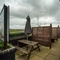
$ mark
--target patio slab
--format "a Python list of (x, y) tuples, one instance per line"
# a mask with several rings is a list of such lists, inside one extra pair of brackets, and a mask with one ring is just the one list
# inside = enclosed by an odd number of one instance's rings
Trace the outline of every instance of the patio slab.
[(43, 60), (43, 58), (36, 55), (35, 55), (28, 60)]
[(50, 51), (49, 47), (47, 47), (41, 46), (40, 49), (41, 49), (40, 53), (39, 50), (36, 54), (36, 55), (41, 57), (44, 58), (48, 55)]
[(51, 54), (50, 54), (43, 60), (59, 60), (59, 57), (57, 57)]

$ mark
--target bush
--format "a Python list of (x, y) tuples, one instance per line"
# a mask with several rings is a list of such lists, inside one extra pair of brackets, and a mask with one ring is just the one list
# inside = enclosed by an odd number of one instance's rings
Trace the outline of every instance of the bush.
[(2, 40), (0, 40), (0, 49), (4, 50), (2, 49), (4, 49), (4, 44)]
[[(4, 50), (4, 43), (1, 39), (0, 42), (0, 50)], [(7, 48), (10, 48), (11, 46), (12, 45), (7, 43)]]
[(9, 34), (9, 37), (21, 36), (26, 36), (24, 32), (22, 33), (15, 33)]

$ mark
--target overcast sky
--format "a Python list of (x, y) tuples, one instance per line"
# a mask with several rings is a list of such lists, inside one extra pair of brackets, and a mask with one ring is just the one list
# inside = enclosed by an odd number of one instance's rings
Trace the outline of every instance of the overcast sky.
[(6, 4), (8, 6), (9, 4), (10, 8), (10, 28), (15, 29), (24, 29), (25, 27), (26, 21), (26, 17), (29, 15), (31, 19), (31, 25), (32, 27), (35, 26), (50, 25), (48, 24), (52, 23), (54, 27), (55, 26), (58, 26), (58, 23), (60, 26), (60, 1), (58, 0), (0, 0), (0, 12), (3, 6), (3, 4)]

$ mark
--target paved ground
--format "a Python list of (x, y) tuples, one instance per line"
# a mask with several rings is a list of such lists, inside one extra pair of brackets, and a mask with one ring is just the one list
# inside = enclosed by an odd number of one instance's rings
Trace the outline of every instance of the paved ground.
[[(58, 42), (56, 42), (52, 43), (52, 48), (50, 50), (49, 47), (40, 46), (42, 47), (40, 47), (41, 51), (38, 51), (37, 49), (31, 53), (30, 59), (28, 60), (60, 60), (60, 38), (58, 38)], [(21, 52), (20, 51), (16, 51), (16, 60), (26, 60), (27, 59), (27, 55), (25, 55)]]

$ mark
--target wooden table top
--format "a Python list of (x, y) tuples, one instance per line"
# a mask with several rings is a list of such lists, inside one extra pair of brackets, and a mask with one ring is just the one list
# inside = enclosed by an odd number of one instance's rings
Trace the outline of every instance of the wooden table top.
[(32, 45), (32, 46), (38, 44), (38, 42), (26, 40), (19, 40), (17, 41), (25, 44)]

